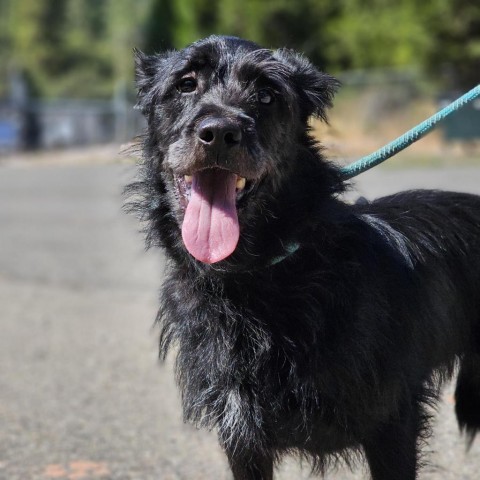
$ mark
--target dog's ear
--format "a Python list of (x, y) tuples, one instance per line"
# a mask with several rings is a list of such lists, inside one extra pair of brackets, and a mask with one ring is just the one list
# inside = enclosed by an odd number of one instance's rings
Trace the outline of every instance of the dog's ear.
[(144, 114), (148, 113), (149, 107), (152, 103), (151, 95), (155, 84), (157, 75), (161, 70), (163, 55), (147, 55), (137, 49), (133, 50), (135, 62), (135, 78), (137, 90), (138, 107), (141, 109)]
[(307, 58), (289, 49), (282, 49), (274, 51), (274, 57), (289, 67), (294, 88), (300, 100), (300, 106), (302, 115), (305, 119), (312, 115), (320, 118), (326, 122), (326, 110), (332, 106), (332, 102), (334, 95), (340, 86), (340, 82), (333, 77), (316, 69)]

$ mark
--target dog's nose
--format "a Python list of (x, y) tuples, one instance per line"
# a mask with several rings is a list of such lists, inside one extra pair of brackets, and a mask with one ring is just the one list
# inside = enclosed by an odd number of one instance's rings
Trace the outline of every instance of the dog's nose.
[(197, 128), (197, 134), (200, 142), (209, 147), (226, 148), (235, 146), (240, 144), (242, 137), (242, 132), (240, 126), (232, 120), (227, 118), (207, 118), (200, 122)]

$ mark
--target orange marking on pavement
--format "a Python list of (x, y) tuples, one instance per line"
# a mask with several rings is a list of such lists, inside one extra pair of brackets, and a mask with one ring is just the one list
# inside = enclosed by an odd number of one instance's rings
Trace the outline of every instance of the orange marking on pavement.
[(71, 472), (68, 477), (69, 480), (79, 480), (86, 477), (90, 476), (99, 477), (107, 475), (110, 473), (107, 467), (107, 463), (101, 463), (86, 461), (77, 461), (70, 463), (70, 468)]
[(44, 470), (43, 476), (51, 478), (59, 478), (66, 477), (67, 475), (67, 471), (59, 464), (50, 464), (45, 467), (45, 472)]
[(76, 461), (73, 461), (69, 463), (66, 469), (61, 464), (52, 464), (47, 466), (43, 474), (44, 477), (53, 478), (65, 478), (69, 480), (78, 480), (103, 477), (110, 474), (107, 463), (103, 462), (98, 462), (80, 460)]

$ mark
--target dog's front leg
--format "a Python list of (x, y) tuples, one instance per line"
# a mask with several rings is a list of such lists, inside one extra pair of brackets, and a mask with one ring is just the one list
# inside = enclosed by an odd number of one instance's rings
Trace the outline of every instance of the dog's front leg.
[(273, 480), (273, 461), (271, 457), (259, 456), (253, 456), (249, 458), (241, 458), (227, 454), (229, 462), (233, 475), (234, 480)]
[(408, 414), (387, 424), (381, 425), (371, 437), (364, 442), (364, 450), (370, 469), (372, 480), (415, 480), (417, 477), (417, 462), (418, 454), (417, 439), (420, 433), (421, 424), (419, 407), (412, 407)]

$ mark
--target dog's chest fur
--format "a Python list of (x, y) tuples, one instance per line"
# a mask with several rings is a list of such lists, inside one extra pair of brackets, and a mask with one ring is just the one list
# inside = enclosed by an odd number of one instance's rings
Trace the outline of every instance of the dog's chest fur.
[[(185, 418), (200, 425), (217, 429), (222, 443), (229, 450), (238, 444), (255, 449), (275, 448), (284, 449), (301, 444), (307, 449), (328, 452), (351, 446), (369, 428), (371, 411), (375, 411), (376, 417), (390, 414), (386, 406), (398, 387), (394, 382), (378, 378), (371, 367), (376, 360), (368, 349), (369, 333), (351, 321), (348, 303), (359, 301), (351, 296), (347, 301), (344, 288), (339, 293), (343, 299), (332, 297), (332, 285), (341, 281), (332, 274), (323, 277), (300, 261), (296, 267), (279, 265), (260, 272), (229, 275), (206, 274), (194, 277), (186, 271), (174, 270), (165, 283), (162, 314), (162, 347), (165, 353), (171, 341), (178, 343), (177, 375), (182, 391)], [(347, 324), (358, 330), (358, 338), (346, 337), (342, 333)], [(356, 268), (352, 264), (351, 273), (354, 282)], [(359, 347), (358, 339), (362, 338), (364, 347)], [(359, 401), (358, 392), (371, 392), (364, 394)], [(377, 298), (363, 301), (382, 301)], [(380, 392), (379, 381), (384, 381)]]

